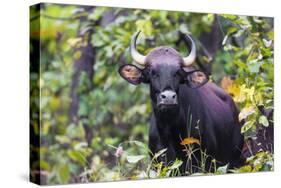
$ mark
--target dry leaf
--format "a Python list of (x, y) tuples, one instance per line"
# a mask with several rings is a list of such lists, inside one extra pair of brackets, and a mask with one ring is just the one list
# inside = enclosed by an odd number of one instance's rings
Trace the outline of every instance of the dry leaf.
[(228, 91), (226, 90), (232, 85), (234, 81), (228, 76), (227, 76), (223, 77), (223, 78), (221, 82), (221, 86), (224, 90)]
[(187, 138), (184, 138), (186, 139), (182, 140), (180, 144), (183, 145), (190, 145), (195, 143), (199, 145), (200, 145), (200, 141), (198, 139), (191, 137)]

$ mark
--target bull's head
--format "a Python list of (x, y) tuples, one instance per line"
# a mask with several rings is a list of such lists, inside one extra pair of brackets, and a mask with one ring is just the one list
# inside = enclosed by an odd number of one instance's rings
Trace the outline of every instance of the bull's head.
[(120, 67), (119, 70), (120, 75), (131, 84), (137, 85), (141, 83), (150, 83), (152, 101), (153, 100), (159, 109), (175, 107), (178, 106), (178, 93), (180, 84), (186, 84), (192, 88), (197, 88), (205, 84), (208, 80), (207, 76), (202, 72), (198, 70), (195, 70), (189, 66), (191, 66), (195, 60), (196, 56), (196, 48), (195, 43), (191, 37), (187, 35), (184, 35), (185, 42), (191, 47), (190, 52), (187, 57), (183, 57), (174, 49), (170, 47), (165, 46), (161, 46), (153, 49), (147, 56), (142, 55), (137, 51), (136, 46), (136, 41), (140, 31), (132, 36), (130, 48), (130, 52), (133, 59), (136, 65), (130, 64), (126, 64)]

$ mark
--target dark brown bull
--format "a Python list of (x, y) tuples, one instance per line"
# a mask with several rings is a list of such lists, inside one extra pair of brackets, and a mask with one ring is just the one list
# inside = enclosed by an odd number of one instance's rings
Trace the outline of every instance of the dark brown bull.
[[(139, 32), (131, 38), (130, 53), (136, 65), (128, 64), (121, 66), (119, 70), (120, 75), (131, 84), (137, 85), (141, 83), (146, 83), (150, 85), (150, 94), (153, 110), (149, 132), (149, 148), (154, 153), (164, 148), (167, 148), (166, 157), (162, 159), (166, 165), (176, 159), (180, 159), (184, 162), (181, 168), (181, 173), (198, 171), (202, 166), (202, 160), (204, 160), (205, 165), (205, 169), (200, 169), (209, 171), (212, 167), (212, 159), (216, 158), (217, 166), (228, 164), (232, 167), (239, 165), (241, 161), (241, 152), (244, 141), (243, 137), (240, 132), (241, 127), (238, 120), (238, 111), (230, 95), (213, 83), (208, 81), (207, 76), (202, 72), (191, 67), (196, 57), (196, 47), (194, 42), (190, 36), (185, 35), (185, 41), (191, 47), (190, 54), (186, 57), (182, 57), (175, 49), (165, 46), (155, 48), (146, 56), (140, 54), (136, 49), (136, 42)], [(191, 137), (200, 140), (200, 144), (194, 144), (192, 158), (187, 163), (186, 151), (183, 151), (184, 147), (181, 143), (183, 138)], [(208, 155), (207, 160), (202, 158), (203, 151)]]

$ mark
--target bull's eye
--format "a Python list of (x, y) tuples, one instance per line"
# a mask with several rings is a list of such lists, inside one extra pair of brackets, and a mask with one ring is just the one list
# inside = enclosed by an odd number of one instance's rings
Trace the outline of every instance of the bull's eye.
[(179, 76), (180, 76), (180, 72), (178, 71), (174, 73), (173, 76), (175, 78)]
[(155, 71), (152, 70), (151, 75), (153, 79), (154, 77), (154, 79), (159, 77), (159, 74)]

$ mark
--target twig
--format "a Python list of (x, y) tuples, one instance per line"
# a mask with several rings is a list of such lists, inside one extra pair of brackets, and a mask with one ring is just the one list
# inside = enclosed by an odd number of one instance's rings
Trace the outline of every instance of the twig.
[(30, 22), (34, 21), (35, 20), (40, 17), (44, 17), (48, 19), (56, 20), (65, 21), (71, 21), (81, 19), (83, 17), (85, 17), (85, 15), (74, 16), (70, 17), (59, 17), (46, 14), (42, 13), (40, 14), (35, 16), (31, 18), (30, 17)]

